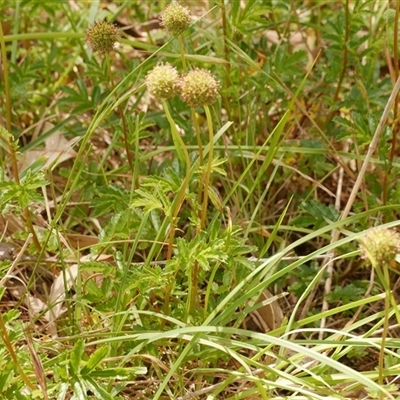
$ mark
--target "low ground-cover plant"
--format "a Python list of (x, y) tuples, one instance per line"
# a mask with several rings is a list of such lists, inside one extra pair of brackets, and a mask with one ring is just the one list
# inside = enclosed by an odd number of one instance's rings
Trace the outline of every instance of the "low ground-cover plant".
[(2, 18), (0, 36), (1, 53), (0, 180), (1, 239), (0, 394), (5, 399), (163, 399), (398, 398), (398, 353), (397, 258), (400, 248), (398, 225), (398, 43), (398, 5), (372, 1), (312, 2), (263, 1), (219, 2), (120, 2), (100, 3), (0, 2)]

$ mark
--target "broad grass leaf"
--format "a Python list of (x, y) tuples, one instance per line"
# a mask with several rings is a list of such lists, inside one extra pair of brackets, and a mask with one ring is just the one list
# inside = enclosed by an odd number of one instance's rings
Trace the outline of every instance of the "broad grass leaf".
[(80, 338), (75, 344), (75, 345), (73, 349), (70, 354), (70, 358), (69, 363), (71, 369), (74, 373), (78, 374), (80, 370), (80, 366), (84, 352), (84, 341)]
[(114, 379), (121, 379), (119, 380), (128, 379), (132, 379), (136, 375), (143, 375), (148, 372), (146, 367), (117, 368), (112, 368), (101, 370), (92, 371), (89, 375), (93, 378)]
[(96, 350), (90, 357), (88, 361), (84, 367), (82, 368), (81, 373), (82, 375), (86, 375), (90, 373), (107, 355), (109, 351), (109, 350), (108, 346), (104, 346), (97, 349)]

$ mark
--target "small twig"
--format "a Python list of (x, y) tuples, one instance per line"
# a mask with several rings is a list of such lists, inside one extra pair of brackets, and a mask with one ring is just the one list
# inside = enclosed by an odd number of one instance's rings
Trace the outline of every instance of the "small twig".
[[(328, 263), (326, 272), (328, 276), (325, 282), (324, 289), (324, 294), (322, 308), (322, 312), (326, 311), (329, 307), (329, 303), (325, 300), (327, 295), (331, 292), (332, 280), (334, 266), (334, 262), (330, 262), (329, 258), (333, 258), (335, 252), (332, 252), (332, 257), (327, 257)], [(341, 167), (339, 170), (339, 176), (337, 188), (336, 192), (335, 207), (336, 210), (340, 211), (341, 206), (341, 202), (340, 202), (343, 185), (344, 169)], [(321, 330), (319, 334), (319, 339), (322, 340), (323, 338), (323, 329), (326, 323), (326, 318), (322, 318), (320, 326)], [(346, 148), (343, 150), (348, 151), (348, 143), (346, 141)], [(337, 231), (336, 229), (332, 233), (334, 237)]]
[[(378, 146), (380, 138), (388, 118), (391, 109), (395, 100), (400, 89), (400, 76), (396, 82), (387, 103), (375, 132), (372, 140), (369, 146), (367, 154), (364, 160), (357, 178), (352, 190), (345, 208), (341, 215), (340, 220), (345, 219), (348, 215), (352, 207), (357, 195), (361, 185), (368, 166), (372, 157)], [(336, 240), (337, 240), (339, 236), (339, 231), (335, 236)]]
[[(387, 173), (384, 177), (383, 196), (383, 203), (386, 204), (388, 187), (387, 187), (391, 172), (392, 171), (393, 161), (396, 154), (397, 142), (397, 137), (399, 129), (398, 100), (398, 96), (394, 104), (393, 116), (392, 139), (389, 160), (389, 169)], [(399, 26), (399, 21), (400, 5), (398, 1), (395, 4), (395, 10), (393, 45), (394, 75), (396, 80), (399, 76), (398, 44)]]
[[(339, 219), (341, 221), (347, 218), (353, 205), (360, 188), (370, 161), (377, 148), (391, 109), (400, 89), (400, 78), (399, 76), (393, 88), (373, 137), (362, 165), (346, 205)], [(329, 274), (325, 284), (325, 295), (332, 284), (333, 266), (329, 265), (327, 270)], [(331, 244), (336, 243), (340, 235), (340, 230), (333, 230), (332, 235)], [(331, 252), (326, 255), (327, 262), (332, 263), (333, 256), (333, 252)], [(329, 309), (329, 304), (324, 299), (322, 309), (325, 311)], [(321, 321), (321, 328), (325, 326), (326, 322), (325, 316)]]
[[(216, 389), (222, 385), (223, 383), (219, 382), (221, 383), (214, 384), (198, 390), (194, 392), (190, 392), (187, 394), (183, 396), (177, 398), (177, 400), (190, 400), (195, 399), (202, 395), (206, 394)], [(236, 380), (240, 378), (236, 378), (235, 380)]]

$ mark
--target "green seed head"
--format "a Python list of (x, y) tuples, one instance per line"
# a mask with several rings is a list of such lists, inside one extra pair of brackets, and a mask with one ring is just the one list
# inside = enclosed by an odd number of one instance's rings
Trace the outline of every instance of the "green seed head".
[(175, 67), (171, 66), (168, 62), (164, 64), (160, 63), (150, 71), (147, 75), (145, 80), (147, 87), (151, 94), (160, 100), (166, 100), (175, 96), (178, 92), (179, 74)]
[(219, 84), (215, 78), (208, 70), (200, 69), (196, 69), (189, 72), (181, 78), (180, 85), (180, 91), (182, 99), (191, 107), (197, 107), (207, 105), (212, 105), (218, 96)]
[(117, 26), (106, 21), (99, 21), (101, 22), (96, 22), (90, 27), (86, 31), (86, 36), (85, 40), (87, 45), (94, 51), (98, 51), (102, 54), (110, 53), (114, 48), (115, 43), (119, 38), (120, 35)]
[(173, 36), (177, 36), (181, 34), (190, 24), (191, 20), (190, 16), (190, 12), (188, 8), (183, 6), (177, 1), (172, 1), (172, 3), (167, 6), (162, 13), (160, 18), (161, 20), (161, 24), (169, 34)]
[(400, 234), (396, 231), (392, 229), (378, 227), (369, 230), (364, 237), (361, 244), (362, 258), (366, 259), (375, 260), (379, 264), (388, 264), (395, 260), (397, 254), (400, 254)]

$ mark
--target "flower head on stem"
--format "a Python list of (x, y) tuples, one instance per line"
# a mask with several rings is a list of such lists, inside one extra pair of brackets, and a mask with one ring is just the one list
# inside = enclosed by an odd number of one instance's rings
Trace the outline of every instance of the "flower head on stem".
[(90, 27), (86, 31), (86, 36), (85, 40), (87, 44), (93, 51), (97, 51), (103, 54), (107, 54), (113, 50), (116, 42), (119, 38), (120, 34), (117, 26), (106, 21), (99, 21), (101, 22), (96, 22)]
[(215, 77), (207, 70), (203, 69), (196, 69), (189, 72), (181, 78), (179, 88), (180, 86), (180, 93), (182, 98), (189, 106), (194, 107), (209, 105), (215, 102), (215, 101), (218, 96), (219, 88), (219, 84)]
[(191, 20), (190, 16), (190, 12), (188, 8), (183, 6), (178, 2), (174, 0), (165, 8), (161, 15), (161, 24), (169, 34), (173, 36), (177, 36), (181, 34), (190, 24)]
[(393, 229), (382, 227), (377, 227), (369, 230), (363, 238), (360, 246), (362, 254), (362, 258), (369, 260), (377, 274), (385, 290), (385, 311), (381, 347), (379, 355), (378, 374), (378, 382), (382, 386), (384, 381), (385, 359), (385, 343), (389, 328), (389, 311), (391, 304), (395, 312), (397, 321), (400, 325), (400, 314), (392, 292), (389, 271), (389, 267), (394, 266), (395, 269), (398, 265), (395, 261), (397, 256), (400, 252), (400, 234)]
[(179, 74), (175, 67), (172, 66), (168, 63), (163, 64), (161, 63), (156, 66), (147, 74), (146, 79), (146, 84), (149, 91), (158, 99), (162, 101), (174, 97), (178, 92), (178, 88)]
[(372, 264), (375, 262), (380, 265), (386, 265), (391, 264), (395, 259), (397, 254), (400, 254), (400, 234), (395, 230), (382, 227), (378, 227), (369, 230), (363, 239), (361, 246), (362, 258), (371, 260)]

